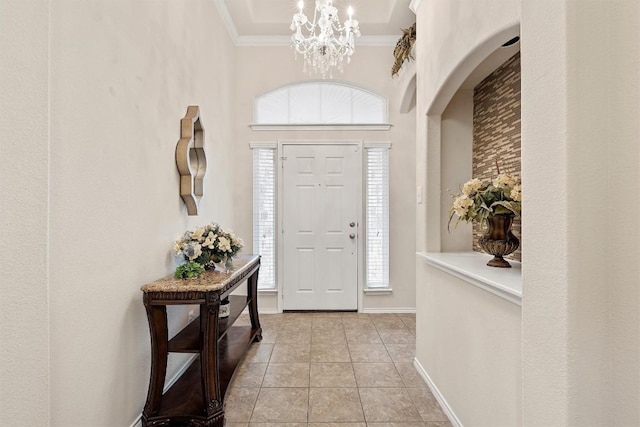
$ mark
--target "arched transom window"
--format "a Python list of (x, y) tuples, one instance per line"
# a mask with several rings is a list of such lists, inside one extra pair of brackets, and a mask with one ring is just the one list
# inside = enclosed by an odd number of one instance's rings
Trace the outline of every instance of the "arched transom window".
[(287, 86), (271, 91), (256, 98), (254, 104), (254, 123), (260, 125), (303, 125), (314, 124), (333, 125), (384, 124), (388, 123), (387, 110), (387, 102), (385, 98), (361, 88), (339, 83), (321, 81), (304, 83)]

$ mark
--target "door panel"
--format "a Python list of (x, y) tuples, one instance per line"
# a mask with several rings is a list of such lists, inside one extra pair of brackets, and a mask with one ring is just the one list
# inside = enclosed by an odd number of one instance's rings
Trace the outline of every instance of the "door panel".
[(305, 145), (285, 144), (283, 148), (283, 210), (282, 214), (283, 238), (283, 310), (357, 310), (358, 234), (357, 228), (361, 193), (361, 155), (357, 145)]

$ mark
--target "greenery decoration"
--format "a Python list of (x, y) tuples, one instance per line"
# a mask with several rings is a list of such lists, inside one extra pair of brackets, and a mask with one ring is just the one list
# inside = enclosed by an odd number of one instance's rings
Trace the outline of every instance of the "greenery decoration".
[(174, 277), (184, 279), (197, 277), (205, 271), (203, 266), (195, 262), (189, 262), (179, 266), (174, 273)]
[(416, 22), (412, 26), (406, 29), (402, 29), (403, 34), (398, 41), (394, 49), (393, 54), (395, 59), (391, 71), (392, 77), (396, 76), (406, 60), (415, 60), (411, 52), (416, 39)]

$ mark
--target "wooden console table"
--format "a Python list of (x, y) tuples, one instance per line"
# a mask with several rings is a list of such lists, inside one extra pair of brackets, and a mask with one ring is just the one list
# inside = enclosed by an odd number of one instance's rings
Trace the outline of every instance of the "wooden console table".
[[(141, 287), (150, 328), (152, 357), (149, 389), (142, 416), (142, 426), (175, 426), (222, 427), (224, 423), (224, 397), (235, 370), (251, 343), (262, 339), (257, 307), (257, 285), (260, 257), (255, 255), (242, 255), (234, 258), (234, 266), (228, 272), (208, 271), (195, 279), (175, 279), (169, 276)], [(169, 341), (168, 337), (166, 305), (196, 304), (200, 306), (199, 316)], [(182, 376), (163, 394), (169, 352), (199, 354)], [(220, 300), (229, 297), (231, 316), (222, 319), (218, 317)], [(251, 326), (233, 326), (234, 322), (248, 305)], [(247, 296), (230, 296), (231, 292), (246, 281), (247, 287)]]

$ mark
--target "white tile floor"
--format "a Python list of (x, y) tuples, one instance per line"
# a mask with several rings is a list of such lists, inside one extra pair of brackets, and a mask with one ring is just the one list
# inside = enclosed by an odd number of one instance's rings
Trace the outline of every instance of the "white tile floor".
[[(413, 366), (415, 354), (415, 314), (304, 313), (286, 313), (278, 315), (260, 315), (264, 340), (253, 345), (237, 372), (226, 398), (226, 419), (228, 427), (270, 425), (329, 427), (338, 424), (344, 427), (443, 427), (451, 425), (435, 399)], [(248, 317), (237, 320), (248, 324)]]

